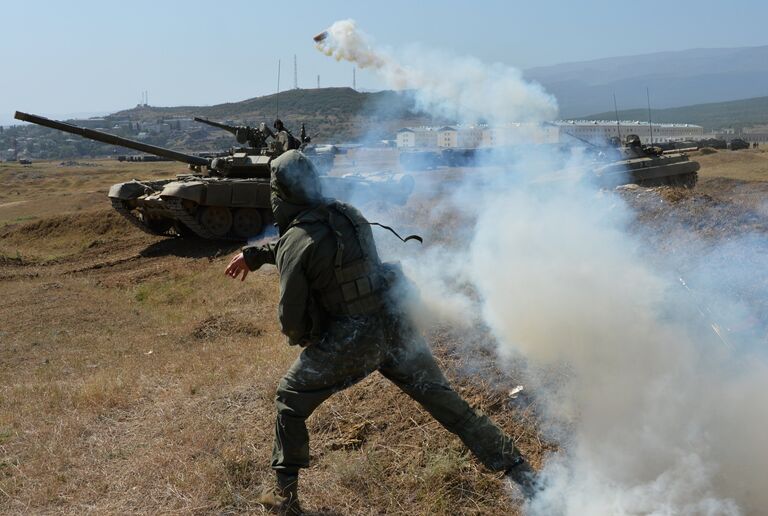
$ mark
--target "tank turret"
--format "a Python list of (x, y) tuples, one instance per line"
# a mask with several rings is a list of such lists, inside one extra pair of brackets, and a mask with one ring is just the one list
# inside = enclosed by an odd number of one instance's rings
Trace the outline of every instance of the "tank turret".
[(262, 177), (263, 173), (260, 169), (263, 159), (253, 159), (253, 156), (261, 157), (265, 156), (276, 157), (289, 148), (294, 148), (302, 151), (315, 166), (320, 174), (327, 174), (332, 169), (335, 156), (333, 152), (318, 150), (307, 134), (305, 124), (301, 125), (300, 135), (298, 139), (291, 134), (279, 119), (275, 121), (276, 134), (263, 121), (258, 127), (229, 125), (195, 116), (194, 120), (229, 132), (235, 136), (238, 143), (250, 145), (245, 148), (234, 148), (230, 150), (230, 155), (216, 159), (212, 163), (213, 168), (230, 177), (249, 177), (250, 172), (255, 177)]
[(233, 126), (198, 117), (194, 117), (195, 121), (227, 131), (234, 135), (238, 143), (243, 144), (247, 144), (251, 148), (255, 150), (265, 149), (268, 147), (267, 138), (269, 137), (274, 138), (274, 133), (268, 128), (266, 124), (262, 122), (257, 129), (249, 126)]

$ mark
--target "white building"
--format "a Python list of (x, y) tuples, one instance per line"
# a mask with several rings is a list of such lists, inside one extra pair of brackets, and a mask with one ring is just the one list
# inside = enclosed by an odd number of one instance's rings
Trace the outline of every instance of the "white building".
[(397, 132), (396, 141), (396, 146), (399, 148), (422, 147), (438, 147), (438, 128), (428, 127), (414, 127), (412, 128), (403, 128)]
[(638, 135), (643, 143), (655, 143), (702, 138), (704, 133), (702, 126), (687, 124), (652, 124), (636, 121), (590, 121), (566, 120), (541, 124), (521, 123), (513, 123), (494, 126), (479, 125), (475, 126), (460, 125), (437, 127), (414, 127), (401, 129), (397, 134), (396, 144), (398, 148), (466, 148), (507, 146), (520, 144), (569, 143), (579, 140), (584, 140), (598, 144), (604, 144), (610, 137), (619, 136), (623, 139), (629, 134)]
[(458, 132), (456, 127), (450, 126), (443, 126), (438, 131), (438, 141), (437, 146), (441, 148), (454, 148), (458, 147)]
[(768, 143), (768, 126), (757, 126), (750, 128), (745, 128), (742, 133), (741, 138), (751, 143), (756, 143), (760, 145)]
[(497, 126), (475, 125), (458, 125), (438, 127), (414, 127), (404, 128), (398, 131), (395, 145), (399, 148), (470, 148), (500, 146), (529, 143), (558, 143), (558, 129), (551, 124), (527, 124), (515, 123)]
[(559, 142), (558, 136), (559, 132), (557, 127), (550, 124), (516, 123), (510, 123), (486, 128), (483, 133), (482, 141), (480, 146), (486, 147), (501, 146), (509, 146), (521, 144), (534, 144), (555, 143)]
[(704, 133), (703, 127), (691, 124), (671, 124), (667, 123), (651, 124), (639, 121), (600, 121), (578, 120), (565, 120), (551, 123), (559, 129), (560, 136), (558, 141), (566, 143), (573, 140), (568, 135), (594, 143), (600, 144), (612, 137), (619, 137), (623, 140), (627, 135), (632, 134), (639, 136), (643, 144), (658, 143), (702, 138)]

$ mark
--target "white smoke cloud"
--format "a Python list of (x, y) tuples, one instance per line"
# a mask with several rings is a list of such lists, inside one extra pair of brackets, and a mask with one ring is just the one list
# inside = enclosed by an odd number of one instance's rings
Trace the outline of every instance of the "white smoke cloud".
[[(550, 381), (531, 386), (545, 408), (544, 418), (555, 428), (569, 429), (559, 452), (545, 463), (546, 490), (527, 508), (536, 515), (716, 515), (761, 514), (768, 511), (768, 450), (763, 443), (768, 421), (768, 371), (767, 350), (753, 345), (727, 345), (713, 336), (697, 309), (701, 300), (693, 298), (676, 282), (675, 267), (694, 272), (698, 289), (713, 307), (737, 307), (734, 312), (749, 313), (751, 300), (739, 296), (749, 279), (738, 259), (723, 260), (715, 274), (707, 258), (719, 253), (700, 254), (690, 239), (664, 257), (629, 230), (634, 215), (616, 193), (601, 191), (580, 178), (546, 182), (536, 181), (559, 170), (588, 169), (578, 155), (519, 148), (504, 171), (472, 171), (436, 209), (444, 213), (459, 212), (471, 229), (462, 239), (429, 248), (424, 255), (403, 261), (406, 270), (420, 286), (431, 314), (466, 327), (478, 320), (493, 333), (501, 360), (525, 355), (535, 384), (537, 370), (563, 366), (567, 372), (553, 390)], [(524, 82), (518, 72), (501, 65), (484, 65), (471, 57), (459, 59), (433, 52), (426, 61), (393, 59), (392, 53), (378, 51), (350, 20), (335, 23), (319, 47), (329, 55), (378, 70), (392, 87), (415, 88), (422, 107), (439, 116), (460, 112), (467, 120), (542, 121), (554, 116), (555, 103), (539, 86)], [(757, 256), (768, 247), (764, 236), (751, 236), (729, 250), (727, 256)], [(484, 84), (490, 77), (504, 79), (496, 84)]]
[[(531, 508), (535, 514), (740, 514), (740, 510), (757, 513), (768, 506), (768, 497), (760, 487), (768, 470), (768, 454), (760, 444), (759, 429), (768, 424), (768, 408), (761, 399), (768, 385), (765, 355), (743, 356), (714, 337), (695, 331), (705, 326), (691, 308), (691, 300), (678, 295), (674, 277), (648, 268), (639, 243), (624, 231), (629, 215), (615, 197), (587, 190), (562, 189), (553, 184), (543, 193), (521, 191), (500, 193), (478, 220), (469, 263), (474, 283), (483, 297), (483, 317), (498, 339), (500, 353), (519, 352), (537, 366), (567, 364), (572, 374), (554, 399), (548, 399), (549, 416), (570, 423), (572, 441), (564, 456), (546, 467), (552, 486)], [(506, 221), (501, 232), (498, 222), (500, 212)]]
[(500, 64), (487, 65), (472, 57), (457, 57), (422, 48), (412, 50), (402, 59), (374, 46), (370, 37), (358, 29), (354, 20), (336, 21), (327, 31), (327, 36), (316, 44), (319, 50), (335, 59), (353, 62), (361, 68), (374, 69), (383, 77), (389, 87), (397, 90), (412, 89), (416, 90), (417, 107), (435, 115), (458, 119), (458, 121), (473, 123), (480, 119), (495, 123), (508, 122), (539, 122), (554, 119), (557, 114), (557, 104), (555, 99), (536, 84), (524, 81), (520, 72), (514, 68)]

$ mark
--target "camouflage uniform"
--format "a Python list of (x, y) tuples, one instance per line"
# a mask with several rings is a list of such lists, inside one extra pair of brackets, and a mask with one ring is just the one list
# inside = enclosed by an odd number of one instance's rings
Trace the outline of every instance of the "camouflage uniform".
[(277, 152), (284, 152), (290, 150), (294, 150), (299, 148), (301, 142), (294, 137), (285, 127), (281, 120), (277, 119), (273, 125), (276, 131), (274, 137), (275, 141), (279, 148)]
[(520, 462), (520, 454), (509, 437), (486, 416), (470, 407), (451, 387), (438, 366), (426, 342), (400, 307), (402, 303), (395, 299), (406, 281), (397, 268), (379, 261), (370, 226), (360, 213), (351, 206), (322, 198), (314, 168), (299, 151), (289, 151), (273, 162), (272, 187), (272, 208), (282, 235), (276, 245), (268, 248), (244, 248), (245, 261), (252, 270), (267, 262), (276, 264), (280, 274), (279, 316), (283, 332), (291, 343), (306, 346), (279, 384), (276, 399), (277, 412), (272, 467), (279, 473), (294, 475), (309, 465), (309, 438), (305, 422), (315, 409), (332, 394), (353, 385), (377, 370), (419, 403), (444, 427), (458, 436), (486, 467), (496, 471), (506, 470)]

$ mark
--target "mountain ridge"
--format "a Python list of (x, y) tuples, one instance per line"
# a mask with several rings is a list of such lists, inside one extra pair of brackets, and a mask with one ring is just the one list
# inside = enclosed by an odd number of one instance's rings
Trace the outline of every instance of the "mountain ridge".
[[(729, 127), (737, 129), (768, 123), (768, 96), (722, 102), (706, 103), (662, 109), (651, 109), (651, 122), (668, 123), (689, 123), (703, 126), (707, 132)], [(648, 120), (648, 108), (618, 110), (618, 118), (622, 120)], [(615, 111), (606, 111), (579, 118), (587, 120), (615, 120), (617, 117)]]
[(646, 91), (650, 92), (651, 105), (661, 109), (760, 97), (768, 94), (768, 45), (751, 47), (703, 48), (611, 57), (525, 69), (526, 78), (538, 82), (558, 98), (563, 118), (582, 117), (612, 109), (614, 94), (620, 107), (627, 109), (647, 107)]

